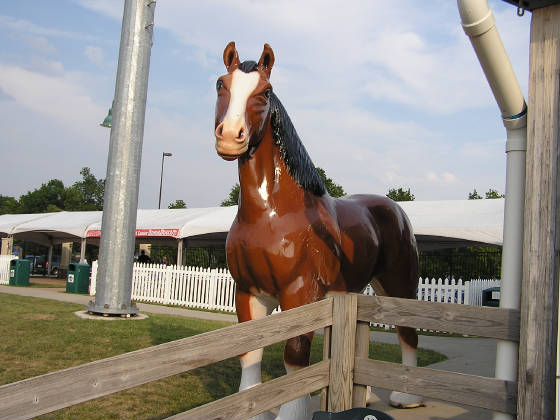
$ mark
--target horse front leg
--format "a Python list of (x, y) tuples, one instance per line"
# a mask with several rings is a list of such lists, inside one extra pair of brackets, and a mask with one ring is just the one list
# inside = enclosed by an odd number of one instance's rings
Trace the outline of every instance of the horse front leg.
[[(236, 308), (239, 323), (255, 319), (259, 319), (265, 317), (271, 313), (276, 306), (272, 300), (252, 295), (237, 289), (236, 294)], [(263, 353), (263, 348), (251, 351), (239, 356), (242, 370), (239, 392), (261, 383), (261, 364)]]
[[(288, 339), (286, 342), (284, 353), (284, 364), (287, 374), (295, 372), (309, 365), (311, 347), (311, 343), (315, 332), (311, 332), (306, 334)], [(311, 404), (310, 395), (308, 394), (289, 402), (282, 404), (276, 420), (303, 419), (311, 419)]]
[[(310, 361), (311, 345), (314, 335), (313, 331), (302, 335), (288, 339), (285, 346), (284, 353), (284, 364), (287, 374), (295, 372), (305, 367), (309, 366)], [(283, 404), (281, 406), (276, 420), (303, 419), (311, 419), (312, 414), (311, 409), (311, 398), (309, 394), (303, 396)], [(292, 293), (288, 290), (284, 290), (279, 297), (281, 307), (283, 311), (304, 305), (320, 299), (320, 296), (315, 296), (311, 299), (304, 293)], [(311, 289), (308, 285), (307, 290)]]

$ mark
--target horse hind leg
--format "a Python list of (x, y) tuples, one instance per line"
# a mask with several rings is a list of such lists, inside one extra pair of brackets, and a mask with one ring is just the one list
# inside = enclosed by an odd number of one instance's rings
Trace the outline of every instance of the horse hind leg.
[[(396, 326), (402, 355), (402, 365), (416, 367), (417, 365), (417, 356), (418, 336), (415, 328)], [(414, 408), (424, 406), (424, 403), (422, 397), (416, 395), (393, 391), (390, 396), (390, 405), (397, 408)]]
[[(417, 361), (418, 334), (414, 328), (397, 326), (397, 332), (401, 350), (402, 364), (407, 366), (417, 367)], [(424, 403), (422, 397), (397, 391), (393, 391), (390, 396), (390, 405), (397, 408), (414, 408), (424, 406)], [(371, 285), (377, 295), (384, 296), (388, 296), (389, 295), (381, 283), (378, 278), (372, 278)], [(401, 296), (393, 296), (396, 297), (403, 297)]]

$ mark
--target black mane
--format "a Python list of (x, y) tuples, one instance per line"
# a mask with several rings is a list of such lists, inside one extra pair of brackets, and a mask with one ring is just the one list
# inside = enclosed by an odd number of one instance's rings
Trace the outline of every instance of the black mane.
[(281, 156), (288, 169), (290, 174), (301, 187), (317, 196), (321, 196), (326, 193), (326, 189), (314, 165), (296, 131), (284, 107), (276, 95), (273, 92), (270, 97), (271, 116), (270, 117), (272, 133), (274, 139), (275, 145), (279, 147)]
[[(301, 187), (317, 196), (321, 196), (326, 193), (326, 189), (317, 171), (297, 133), (285, 109), (276, 95), (272, 93), (270, 98), (271, 118), (271, 126), (275, 145), (279, 147), (281, 156), (288, 169), (290, 174)], [(238, 68), (245, 73), (249, 73), (257, 70), (258, 64), (254, 61), (247, 60), (240, 64)]]
[(238, 69), (245, 73), (249, 73), (257, 70), (257, 68), (258, 64), (254, 61), (252, 61), (248, 60), (241, 63), (238, 67)]

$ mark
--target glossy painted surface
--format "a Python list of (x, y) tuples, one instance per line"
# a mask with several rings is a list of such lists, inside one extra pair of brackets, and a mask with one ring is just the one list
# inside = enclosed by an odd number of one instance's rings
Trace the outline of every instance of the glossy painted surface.
[[(248, 96), (243, 115), (236, 119), (223, 120), (227, 113), (235, 74), (244, 63), (240, 63), (234, 43), (229, 43), (224, 52), (224, 62), (229, 73), (219, 78), (217, 85), (218, 97), (216, 107), (216, 150), (221, 157), (227, 160), (237, 159), (240, 184), (240, 197), (238, 213), (227, 238), (226, 249), (229, 268), (237, 284), (237, 311), (240, 322), (252, 319), (250, 300), (251, 295), (276, 299), (284, 310), (322, 299), (329, 292), (359, 292), (371, 281), (377, 293), (397, 297), (416, 298), (418, 262), (416, 243), (407, 217), (398, 205), (386, 197), (370, 195), (357, 195), (335, 200), (327, 194), (319, 195), (302, 187), (293, 175), (295, 158), (287, 162), (280, 141), (274, 137), (271, 127), (271, 87), (269, 79), (275, 56), (267, 44), (256, 67), (260, 79)], [(314, 334), (310, 333), (287, 341), (284, 361), (291, 366), (302, 366), (308, 363), (310, 343)], [(405, 342), (416, 349), (417, 341), (416, 332), (408, 328), (399, 328), (399, 333)]]

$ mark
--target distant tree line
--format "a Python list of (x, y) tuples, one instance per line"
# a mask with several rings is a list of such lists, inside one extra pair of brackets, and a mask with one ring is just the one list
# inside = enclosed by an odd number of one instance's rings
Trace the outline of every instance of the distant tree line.
[[(17, 214), (38, 213), (68, 211), (98, 211), (103, 210), (103, 205), (105, 184), (105, 180), (96, 178), (88, 167), (85, 167), (80, 170), (81, 179), (68, 187), (65, 187), (62, 181), (57, 179), (52, 179), (39, 187), (20, 196), (19, 199), (9, 196), (0, 195), (0, 214)], [(180, 199), (169, 205), (170, 209), (186, 208), (187, 204)]]
[(12, 197), (0, 195), (0, 214), (41, 213), (47, 212), (70, 211), (85, 211), (102, 210), (103, 206), (104, 180), (96, 178), (88, 167), (83, 167), (80, 172), (82, 179), (69, 187), (65, 187), (62, 181), (57, 179), (53, 179), (43, 184), (38, 188), (23, 195), (16, 199)]

